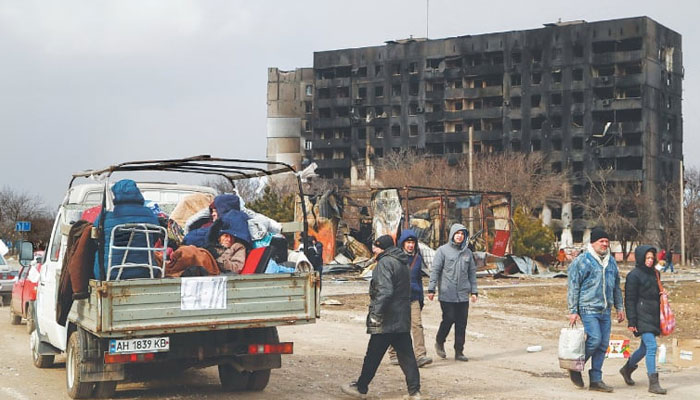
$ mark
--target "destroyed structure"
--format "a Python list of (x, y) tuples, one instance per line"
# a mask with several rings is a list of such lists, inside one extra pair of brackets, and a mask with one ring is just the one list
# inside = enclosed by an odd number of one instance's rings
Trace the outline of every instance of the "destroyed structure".
[(591, 228), (583, 218), (583, 210), (571, 202), (586, 192), (586, 175), (593, 176), (597, 170), (612, 169), (611, 180), (625, 184), (641, 183), (652, 204), (647, 229), (652, 238), (662, 236), (663, 197), (666, 185), (679, 183), (683, 139), (681, 105), (683, 71), (681, 35), (646, 17), (590, 22), (580, 21), (546, 24), (544, 28), (437, 39), (413, 39), (390, 41), (381, 46), (315, 52), (313, 69), (303, 68), (288, 73), (270, 67), (268, 86), (268, 157), (293, 163), (317, 162), (319, 176), (338, 180), (347, 187), (361, 181), (374, 184), (374, 163), (393, 150), (410, 149), (433, 156), (460, 155), (468, 152), (468, 130), (473, 128), (474, 152), (545, 152), (551, 171), (568, 171), (571, 179), (562, 202), (543, 205), (543, 220), (550, 223), (563, 245), (586, 242)]

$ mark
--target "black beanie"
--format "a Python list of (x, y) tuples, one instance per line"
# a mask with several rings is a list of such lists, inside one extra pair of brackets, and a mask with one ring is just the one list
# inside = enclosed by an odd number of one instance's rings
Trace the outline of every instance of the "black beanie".
[(590, 243), (593, 243), (603, 238), (609, 239), (609, 235), (602, 228), (598, 227), (596, 227), (591, 231), (590, 238)]
[(394, 246), (394, 239), (389, 235), (382, 235), (374, 241), (373, 245), (382, 249), (382, 250), (386, 250), (390, 247)]

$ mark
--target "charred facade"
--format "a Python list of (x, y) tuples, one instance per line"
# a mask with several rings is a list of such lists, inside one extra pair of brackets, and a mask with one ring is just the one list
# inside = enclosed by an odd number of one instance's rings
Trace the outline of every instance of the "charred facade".
[[(641, 182), (651, 201), (658, 203), (666, 184), (678, 182), (683, 139), (681, 105), (683, 71), (681, 35), (646, 17), (590, 22), (581, 21), (547, 24), (541, 29), (464, 36), (434, 40), (414, 39), (387, 42), (382, 46), (315, 52), (314, 59), (312, 131), (303, 132), (304, 158), (318, 164), (317, 173), (326, 178), (343, 179), (346, 184), (373, 178), (372, 164), (392, 150), (409, 149), (435, 156), (467, 154), (469, 127), (474, 131), (474, 152), (544, 152), (552, 171), (567, 171), (570, 175), (570, 197), (582, 196), (587, 183), (585, 176), (602, 169), (613, 169), (611, 179), (620, 182)], [(550, 212), (553, 219), (560, 218), (558, 234), (568, 231), (574, 242), (584, 241), (588, 229), (581, 211), (570, 203)], [(650, 216), (648, 230), (663, 230), (659, 214)]]

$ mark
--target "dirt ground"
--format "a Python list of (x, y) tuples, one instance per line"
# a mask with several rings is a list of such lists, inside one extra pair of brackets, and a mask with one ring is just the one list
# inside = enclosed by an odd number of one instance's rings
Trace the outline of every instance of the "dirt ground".
[[(634, 375), (638, 383), (634, 388), (626, 386), (617, 371), (625, 362), (621, 359), (607, 359), (604, 366), (604, 380), (616, 389), (612, 395), (577, 389), (571, 384), (565, 371), (559, 368), (557, 358), (558, 331), (566, 325), (565, 280), (523, 279), (494, 280), (479, 278), (480, 298), (470, 309), (465, 353), (470, 359), (468, 363), (455, 362), (451, 336), (446, 344), (448, 359), (437, 359), (432, 346), (440, 319), (439, 303), (427, 301), (423, 314), (428, 353), (436, 362), (420, 370), (423, 398), (437, 399), (631, 399), (657, 397), (646, 392), (647, 381), (643, 365)], [(338, 389), (341, 384), (356, 379), (359, 374), (368, 338), (364, 325), (368, 301), (367, 282), (342, 283), (324, 280), (324, 298), (329, 304), (322, 306), (322, 317), (316, 324), (282, 327), (278, 329), (281, 340), (294, 342), (294, 355), (284, 356), (282, 369), (274, 370), (269, 385), (263, 392), (230, 394), (221, 391), (216, 368), (190, 370), (178, 375), (145, 383), (119, 384), (115, 398), (122, 399), (276, 399), (347, 399)], [(32, 367), (28, 346), (28, 338), (23, 325), (12, 327), (6, 319), (0, 326), (0, 399), (66, 399), (64, 359), (60, 357), (53, 368), (41, 370)], [(700, 274), (685, 276), (686, 281), (666, 282), (678, 320), (677, 332), (671, 338), (699, 338), (700, 305)], [(660, 366), (661, 384), (669, 390), (668, 399), (700, 399), (699, 368), (679, 369), (668, 363)], [(390, 365), (386, 357), (370, 387), (370, 399), (400, 399), (407, 392), (400, 368)], [(613, 333), (627, 334), (626, 325), (614, 323)], [(526, 347), (539, 344), (543, 348), (541, 352), (527, 353)], [(670, 338), (662, 338), (669, 348), (670, 361)], [(0, 313), (8, 313), (7, 307), (1, 307)], [(640, 343), (633, 338), (632, 349)]]

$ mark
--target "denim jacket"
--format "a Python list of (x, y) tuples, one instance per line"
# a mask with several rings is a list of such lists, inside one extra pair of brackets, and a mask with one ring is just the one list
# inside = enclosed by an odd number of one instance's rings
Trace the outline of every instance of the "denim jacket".
[(568, 269), (568, 290), (567, 297), (569, 314), (585, 314), (608, 313), (613, 305), (617, 311), (623, 310), (623, 300), (620, 285), (620, 278), (617, 265), (612, 255), (609, 259), (607, 267), (603, 268), (599, 261), (591, 254), (589, 250), (578, 256), (570, 265)]

